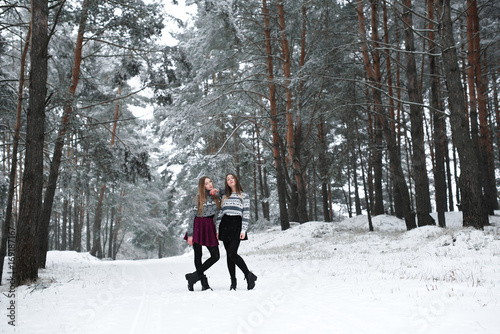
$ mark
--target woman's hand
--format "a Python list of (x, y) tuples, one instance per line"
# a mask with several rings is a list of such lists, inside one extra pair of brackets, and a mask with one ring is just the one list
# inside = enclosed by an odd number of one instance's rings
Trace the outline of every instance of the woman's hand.
[(210, 195), (212, 196), (216, 195), (219, 191), (219, 190), (215, 188), (211, 190), (210, 191)]
[(216, 236), (217, 240), (219, 240), (219, 233), (217, 233)]
[(187, 238), (187, 242), (189, 245), (193, 245), (193, 237), (192, 236)]
[(246, 233), (245, 232), (241, 232), (240, 234), (240, 238), (241, 240), (245, 239)]

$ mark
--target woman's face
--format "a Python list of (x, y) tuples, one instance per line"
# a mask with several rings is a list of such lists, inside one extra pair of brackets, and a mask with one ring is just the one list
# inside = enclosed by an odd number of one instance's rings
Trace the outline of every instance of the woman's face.
[(226, 181), (229, 187), (232, 187), (236, 185), (236, 180), (234, 176), (233, 175), (229, 175), (226, 177)]
[(206, 180), (205, 178), (205, 189), (209, 191), (213, 189), (213, 183), (211, 179), (207, 178)]

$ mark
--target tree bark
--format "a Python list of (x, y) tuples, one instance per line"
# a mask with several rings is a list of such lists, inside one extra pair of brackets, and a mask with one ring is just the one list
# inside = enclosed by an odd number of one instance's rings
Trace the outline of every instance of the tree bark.
[(90, 252), (91, 255), (99, 258), (103, 258), (103, 251), (101, 241), (101, 236), (100, 236), (102, 221), (103, 211), (102, 206), (103, 208), (103, 202), (104, 194), (106, 189), (106, 185), (102, 185), (96, 208), (93, 226), (93, 243), (92, 248)]
[(455, 45), (451, 16), (451, 9), (450, 0), (438, 0), (438, 15), (441, 19), (439, 28), (442, 51), (443, 63), (447, 82), (449, 107), (450, 111), (450, 123), (452, 130), (452, 137), (457, 149), (460, 161), (461, 173), (459, 180), (461, 196), (462, 200), (460, 205), (463, 212), (463, 226), (469, 226), (479, 229), (483, 229), (484, 223), (482, 216), (482, 206), (483, 202), (480, 182), (479, 167), (473, 147), (473, 143), (470, 137), (467, 121), (464, 97), (464, 90), (460, 80), (460, 73)]
[(115, 260), (124, 236), (125, 236), (125, 232), (122, 232), (122, 238), (119, 243), (118, 240), (118, 231), (121, 229), (123, 220), (122, 219), (122, 214), (123, 200), (121, 200), (125, 197), (126, 193), (125, 190), (122, 189), (120, 193), (120, 203), (118, 209), (115, 225), (114, 231), (112, 240), (110, 237), (110, 243), (112, 243), (112, 259)]
[(48, 44), (48, 0), (31, 1), (31, 19), (32, 33), (30, 58), (31, 64), (29, 93), (29, 105), (27, 115), (25, 166), (23, 176), (23, 189), (20, 204), (20, 215), (16, 230), (16, 236), (15, 255), (16, 259), (15, 282), (16, 286), (35, 280), (38, 276), (37, 255), (37, 236), (39, 225), (39, 219), (42, 206), (43, 182), (43, 156), (45, 113), (45, 107), (47, 91), (46, 87), (48, 72), (48, 54), (47, 50)]
[(290, 227), (288, 218), (288, 214), (286, 206), (286, 188), (284, 170), (280, 153), (277, 113), (276, 96), (276, 89), (274, 79), (273, 57), (271, 44), (272, 40), (270, 28), (270, 15), (266, 0), (262, 0), (262, 7), (264, 22), (264, 27), (266, 50), (266, 61), (269, 85), (269, 97), (271, 117), (271, 123), (273, 143), (273, 155), (275, 163), (278, 195), (279, 201), (280, 221), (281, 229), (286, 230)]
[(327, 188), (328, 180), (328, 165), (326, 157), (327, 149), (324, 127), (324, 122), (322, 117), (320, 117), (318, 125), (318, 131), (319, 151), (318, 155), (319, 169), (322, 193), (323, 220), (330, 223), (331, 219), (329, 211), (328, 194)]
[(267, 182), (263, 182), (266, 177), (267, 169), (262, 167), (265, 162), (262, 157), (261, 151), (260, 138), (260, 129), (256, 124), (255, 129), (256, 134), (257, 162), (258, 178), (259, 182), (260, 196), (262, 208), (264, 219), (269, 220), (269, 190), (267, 186)]
[(365, 197), (365, 202), (369, 227), (369, 231), (374, 231), (372, 220), (368, 193), (367, 191), (367, 187), (365, 179), (365, 175), (364, 171), (362, 154), (361, 147), (361, 142), (359, 136), (359, 131), (357, 123), (357, 120), (355, 120), (356, 135), (357, 137), (358, 152), (360, 157), (360, 163), (362, 175), (363, 185)]
[(61, 241), (61, 250), (66, 250), (67, 248), (67, 229), (68, 211), (69, 201), (66, 197), (63, 202), (62, 222)]
[(16, 177), (18, 158), (18, 149), (20, 136), (22, 104), (25, 79), (25, 68), (26, 58), (28, 53), (31, 36), (31, 24), (27, 33), (23, 51), (21, 56), (20, 67), (20, 72), (18, 88), (18, 97), (16, 113), (16, 123), (12, 147), (12, 159), (10, 168), (7, 206), (5, 212), (5, 219), (3, 223), (0, 250), (0, 286), (2, 281), (5, 255), (7, 255), (7, 244), (12, 225), (12, 216)]
[[(385, 50), (386, 58), (387, 83), (388, 87), (389, 107), (390, 125), (391, 129), (394, 134), (394, 138), (396, 135), (396, 128), (395, 124), (396, 116), (394, 101), (393, 97), (394, 97), (393, 85), (392, 76), (392, 63), (390, 53), (388, 49)], [(399, 188), (395, 184), (394, 180), (395, 176), (395, 172), (393, 167), (391, 164), (390, 171), (390, 178), (392, 182), (392, 188), (394, 203), (394, 214), (399, 218), (404, 218), (403, 205), (401, 198), (401, 194), (399, 192)], [(383, 5), (383, 19), (384, 39), (384, 43), (389, 46), (389, 39), (388, 18), (387, 11), (386, 0), (384, 0)]]
[[(253, 163), (252, 167), (253, 171), (253, 179), (254, 201), (255, 205), (253, 206), (254, 210), (255, 221), (259, 221), (259, 206), (257, 205), (258, 201), (258, 197), (257, 176), (257, 172), (258, 158), (255, 154), (253, 157)], [(252, 146), (253, 152), (256, 152), (256, 143), (257, 141), (255, 131), (253, 132), (252, 141)]]
[[(361, 205), (361, 201), (359, 195), (357, 175), (357, 171), (356, 154), (352, 153), (353, 165), (353, 181), (354, 187), (355, 205), (356, 215), (360, 215), (362, 214)], [(354, 152), (355, 149), (353, 145), (353, 152)]]
[[(449, 141), (447, 137), (445, 135), (445, 142), (444, 146), (445, 150), (444, 154), (445, 158), (446, 172), (448, 191), (448, 210), (452, 212), (454, 211), (454, 206), (453, 191), (451, 171), (449, 152)], [(454, 150), (454, 148), (451, 149)]]
[(488, 122), (488, 111), (487, 109), (488, 95), (487, 89), (483, 75), (481, 65), (481, 61), (479, 23), (479, 19), (477, 5), (477, 0), (467, 0), (468, 8), (467, 15), (471, 17), (473, 50), (473, 64), (470, 64), (473, 70), (475, 81), (476, 92), (479, 121), (479, 135), (478, 142), (481, 165), (482, 184), (484, 191), (484, 198), (487, 209), (487, 214), (494, 215), (494, 210), (498, 209), (497, 192), (494, 169), (494, 159), (490, 132)]
[(434, 145), (435, 155), (434, 176), (436, 209), (438, 216), (438, 222), (440, 227), (446, 227), (445, 212), (447, 208), (445, 164), (444, 154), (445, 155), (446, 132), (445, 115), (442, 107), (440, 93), (440, 73), (438, 65), (438, 59), (436, 55), (438, 51), (435, 41), (434, 26), (434, 0), (428, 0), (428, 8), (429, 52), (429, 62), (431, 90), (431, 103), (434, 127)]
[[(410, 208), (410, 199), (408, 190), (401, 165), (401, 159), (398, 145), (395, 137), (388, 120), (387, 117), (382, 117), (382, 126), (385, 139), (387, 144), (391, 168), (394, 172), (394, 184), (401, 197), (402, 203), (402, 208), (405, 221), (408, 230), (415, 228), (415, 220)], [(357, 11), (360, 34), (363, 40), (361, 45), (365, 71), (370, 82), (375, 82), (375, 75), (372, 66), (370, 62), (368, 48), (366, 40), (366, 32), (364, 20), (362, 1), (358, 0), (357, 7)], [(374, 92), (375, 97), (377, 93)], [(380, 94), (379, 90), (376, 90)]]
[(45, 269), (46, 261), (46, 256), (48, 249), (48, 242), (49, 224), (54, 200), (64, 144), (65, 136), (69, 127), (69, 119), (73, 109), (74, 98), (80, 75), (80, 67), (82, 59), (83, 38), (86, 26), (87, 16), (90, 5), (93, 0), (84, 0), (82, 6), (82, 14), (80, 20), (76, 44), (74, 54), (74, 60), (71, 78), (71, 83), (69, 88), (68, 95), (65, 105), (58, 136), (55, 142), (52, 160), (50, 166), (48, 183), (44, 198), (42, 213), (40, 219), (38, 266)]
[(374, 106), (375, 111), (374, 116), (374, 146), (373, 148), (374, 190), (373, 216), (380, 215), (385, 213), (384, 206), (382, 182), (383, 170), (383, 141), (382, 116), (385, 112), (382, 103), (382, 97), (380, 92), (381, 84), (381, 71), (379, 45), (378, 20), (378, 0), (370, 0), (371, 4), (371, 22), (373, 49), (372, 53), (373, 57), (373, 72), (374, 78), (373, 83), (375, 87), (373, 90)]
[(78, 193), (75, 197), (74, 204), (74, 214), (73, 237), (73, 245), (72, 249), (76, 251), (76, 252), (80, 252), (81, 251), (82, 229), (82, 224), (83, 222), (81, 214), (82, 208), (79, 197), (80, 197)]
[(292, 169), (294, 179), (296, 183), (298, 201), (296, 209), (300, 223), (308, 221), (307, 212), (307, 204), (306, 187), (302, 165), (299, 152), (297, 145), (301, 145), (300, 130), (300, 123), (297, 119), (297, 134), (295, 130), (294, 119), (292, 108), (292, 91), (290, 86), (291, 80), (291, 58), (289, 45), (286, 33), (284, 6), (282, 0), (277, 1), (279, 23), (281, 35), (281, 42), (283, 62), (283, 71), (285, 79), (284, 83), (286, 98), (286, 112), (287, 128), (286, 141), (287, 149)]
[(430, 202), (429, 183), (426, 167), (426, 160), (424, 143), (423, 122), (423, 111), (420, 105), (422, 101), (419, 89), (418, 77), (415, 59), (415, 52), (412, 16), (411, 12), (412, 8), (412, 4), (411, 0), (404, 0), (403, 3), (404, 8), (403, 17), (405, 24), (404, 34), (405, 38), (406, 60), (406, 69), (408, 84), (408, 91), (409, 99), (411, 103), (410, 108), (411, 132), (411, 138), (413, 149), (413, 155), (412, 153), (414, 176), (418, 226), (435, 225), (434, 219), (430, 216), (431, 208)]
[[(496, 84), (494, 84), (493, 87), (493, 102), (495, 115), (496, 125), (497, 149), (499, 149), (500, 151), (500, 111), (499, 94), (498, 89)], [(492, 73), (492, 82), (495, 83), (497, 82), (497, 76), (496, 72), (499, 71), (500, 73), (500, 58), (498, 58), (498, 62), (499, 62), (497, 70), (493, 70)]]

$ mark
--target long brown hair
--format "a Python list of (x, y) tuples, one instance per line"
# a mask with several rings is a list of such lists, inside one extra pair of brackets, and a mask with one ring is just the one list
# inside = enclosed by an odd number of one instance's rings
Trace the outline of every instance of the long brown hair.
[[(198, 186), (197, 204), (198, 210), (198, 214), (202, 216), (203, 210), (203, 205), (207, 199), (205, 184), (206, 179), (210, 179), (209, 177), (205, 176), (204, 176), (199, 179)], [(219, 200), (217, 196), (211, 196), (214, 200), (216, 202), (218, 210), (220, 208), (220, 204)]]
[(235, 187), (237, 192), (241, 195), (241, 194), (243, 191), (242, 187), (237, 176), (236, 175), (232, 173), (227, 173), (229, 174), (226, 174), (224, 182), (225, 186), (226, 193), (225, 197), (230, 197), (232, 193), (232, 190), (227, 183), (227, 178), (230, 174), (235, 180)]

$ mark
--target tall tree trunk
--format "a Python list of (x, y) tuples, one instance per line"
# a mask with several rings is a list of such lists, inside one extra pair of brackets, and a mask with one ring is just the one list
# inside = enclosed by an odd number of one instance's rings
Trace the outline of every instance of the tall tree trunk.
[(422, 100), (420, 95), (417, 71), (415, 59), (415, 52), (412, 16), (411, 12), (412, 8), (412, 4), (411, 0), (404, 0), (403, 3), (404, 8), (403, 17), (405, 24), (404, 34), (405, 38), (406, 60), (406, 69), (408, 84), (408, 92), (410, 103), (411, 137), (413, 149), (413, 164), (415, 187), (418, 226), (435, 225), (434, 219), (430, 216), (431, 208), (430, 201), (429, 184), (426, 167), (426, 159), (424, 143), (423, 122), (423, 111), (421, 105)]
[[(317, 126), (318, 138), (318, 150), (319, 177), (321, 184), (321, 199), (323, 211), (323, 217), (324, 221), (328, 222), (332, 221), (330, 205), (330, 198), (328, 188), (330, 181), (329, 165), (327, 155), (328, 157), (328, 149), (325, 132), (326, 123), (322, 114), (320, 114)], [(326, 48), (330, 48), (330, 32), (331, 30), (329, 24), (330, 12), (329, 7), (327, 4), (325, 12)], [(330, 63), (330, 57), (329, 53), (326, 53), (324, 59), (323, 67), (325, 72), (327, 71)], [(318, 92), (318, 99), (321, 98), (323, 89), (324, 80), (322, 80), (320, 88)], [(303, 24), (305, 24), (305, 17), (303, 14)], [(302, 43), (305, 45), (305, 35)], [(301, 62), (303, 62), (303, 58), (301, 53)], [(305, 29), (303, 29), (304, 33), (305, 34)]]
[[(499, 94), (498, 89), (496, 84), (494, 84), (493, 87), (494, 108), (496, 124), (497, 149), (500, 151), (500, 113)], [(499, 71), (500, 73), (500, 56), (498, 59), (498, 69), (497, 69), (492, 71), (492, 82), (495, 83), (497, 82), (497, 73), (496, 75), (497, 70)], [(499, 155), (500, 157), (500, 152)]]
[[(110, 237), (110, 245), (112, 242), (112, 259), (115, 260), (120, 246), (122, 242), (118, 242), (118, 231), (121, 229), (123, 220), (122, 219), (122, 211), (123, 203), (122, 199), (124, 198), (126, 194), (125, 190), (122, 189), (120, 193), (120, 202), (117, 213), (114, 231), (112, 240)], [(123, 230), (122, 235), (122, 240), (125, 235), (125, 233)]]
[[(374, 149), (375, 145), (373, 133), (373, 126), (372, 113), (369, 106), (367, 109), (368, 117), (367, 122), (368, 132), (368, 136), (370, 145), (369, 146), (370, 150), (367, 169), (367, 181), (366, 179), (368, 189), (370, 206), (370, 212), (373, 213), (374, 202), (373, 168), (375, 156), (375, 151)], [(368, 88), (366, 96), (367, 98), (367, 103), (374, 104), (373, 98), (368, 92)]]
[(355, 123), (356, 133), (357, 139), (358, 151), (360, 158), (360, 164), (362, 173), (363, 185), (365, 196), (365, 202), (369, 227), (369, 231), (374, 231), (371, 215), (371, 213), (369, 199), (365, 177), (361, 147), (361, 143), (359, 135), (359, 131), (357, 123), (357, 119), (355, 119)]
[(323, 218), (326, 223), (331, 221), (329, 210), (328, 195), (327, 186), (329, 177), (328, 176), (328, 165), (326, 157), (327, 149), (324, 127), (325, 126), (324, 121), (321, 115), (318, 124), (318, 132), (319, 150), (318, 157), (320, 180), (321, 182), (322, 196)]
[(54, 219), (55, 223), (54, 232), (54, 236), (55, 242), (54, 249), (59, 250), (60, 250), (60, 213), (56, 211)]
[[(254, 210), (255, 221), (259, 221), (259, 206), (257, 205), (258, 201), (258, 197), (257, 176), (257, 166), (259, 163), (258, 158), (254, 153), (253, 160), (254, 160), (252, 165), (253, 173), (253, 183), (254, 197), (254, 201), (255, 205), (253, 206)], [(252, 142), (252, 146), (253, 152), (256, 152), (257, 140), (255, 131), (253, 131)]]
[[(465, 49), (465, 43), (461, 43), (461, 54), (466, 56), (462, 56), (462, 71), (461, 71), (464, 87), (464, 98), (466, 109), (466, 115), (467, 127), (470, 132), (470, 125), (469, 112), (470, 104), (469, 95), (467, 92), (470, 87), (469, 88), (468, 80), (468, 76), (467, 72), (470, 66), (468, 65), (467, 60), (468, 55), (466, 50)], [(460, 32), (464, 32), (463, 24), (461, 24)], [(465, 37), (462, 37), (462, 40), (468, 40), (467, 34)]]
[[(300, 223), (306, 222), (308, 220), (307, 213), (307, 207), (306, 184), (305, 184), (303, 168), (300, 159), (299, 150), (297, 146), (300, 142), (301, 138), (297, 138), (298, 134), (295, 130), (294, 117), (292, 110), (292, 91), (290, 86), (291, 82), (291, 57), (289, 45), (286, 33), (284, 6), (282, 0), (277, 0), (279, 23), (281, 34), (281, 42), (283, 62), (283, 71), (285, 79), (284, 83), (286, 96), (286, 108), (287, 130), (286, 141), (287, 149), (292, 169), (294, 179), (296, 183), (298, 200), (296, 209)], [(299, 119), (297, 120), (297, 131), (300, 127)]]
[(438, 68), (438, 60), (436, 55), (438, 51), (435, 41), (434, 26), (434, 0), (428, 0), (428, 16), (429, 20), (428, 24), (429, 36), (429, 61), (431, 89), (431, 102), (434, 125), (434, 143), (435, 157), (434, 176), (436, 209), (438, 214), (439, 227), (446, 227), (445, 214), (447, 201), (446, 194), (446, 182), (444, 154), (445, 154), (446, 132), (445, 115), (442, 108), (440, 93), (440, 85), (439, 76), (440, 72)]
[(262, 7), (264, 22), (264, 27), (266, 50), (266, 61), (269, 85), (269, 97), (271, 117), (271, 122), (273, 142), (273, 155), (275, 163), (280, 215), (280, 223), (282, 230), (286, 230), (290, 227), (288, 218), (288, 214), (286, 206), (286, 188), (284, 170), (280, 153), (277, 113), (276, 96), (276, 89), (274, 79), (274, 75), (273, 58), (271, 42), (272, 42), (270, 27), (270, 15), (266, 0), (262, 0)]
[[(108, 247), (107, 257), (109, 258), (113, 258), (113, 242), (115, 233), (114, 232), (114, 228), (115, 228), (113, 224), (115, 215), (115, 209), (113, 206), (111, 209), (111, 217), (109, 227)], [(104, 246), (103, 253), (105, 253), (104, 249), (106, 248)]]
[[(401, 66), (397, 65), (396, 68), (396, 89), (397, 93), (396, 96), (397, 100), (396, 109), (396, 142), (399, 150), (401, 151), (401, 134), (403, 126), (402, 127), (403, 122), (402, 119), (404, 115), (402, 111), (402, 94), (401, 71)], [(394, 5), (394, 14), (395, 36), (395, 41), (396, 45), (400, 45), (400, 32), (398, 15), (396, 7)], [(401, 53), (397, 51), (396, 58), (396, 64), (401, 64)]]
[(48, 236), (50, 219), (54, 200), (64, 144), (65, 135), (69, 127), (69, 119), (73, 109), (73, 102), (80, 75), (80, 67), (82, 59), (83, 38), (85, 30), (88, 11), (90, 5), (93, 0), (84, 0), (82, 6), (82, 14), (80, 20), (74, 55), (74, 60), (71, 77), (71, 82), (68, 93), (69, 93), (66, 101), (58, 135), (54, 146), (54, 150), (49, 172), (49, 177), (45, 193), (42, 212), (40, 218), (38, 266), (45, 269), (46, 261), (46, 256), (48, 248)]
[[(386, 47), (385, 54), (387, 77), (388, 92), (389, 102), (389, 109), (390, 123), (391, 129), (396, 137), (396, 115), (394, 101), (394, 96), (392, 76), (392, 64), (390, 52)], [(394, 181), (395, 176), (395, 172), (393, 167), (391, 164), (390, 170), (391, 176), (390, 176), (392, 187), (394, 203), (394, 214), (399, 218), (404, 218), (403, 205), (401, 198), (401, 194), (399, 193), (399, 189), (396, 185)], [(387, 11), (386, 0), (384, 0), (383, 5), (383, 19), (384, 39), (384, 43), (389, 46), (388, 12)]]
[(375, 111), (374, 116), (374, 147), (373, 158), (374, 180), (374, 193), (373, 214), (374, 216), (386, 213), (385, 212), (384, 208), (382, 183), (383, 171), (383, 141), (382, 116), (385, 112), (382, 103), (382, 97), (380, 92), (381, 84), (381, 71), (379, 45), (378, 20), (378, 0), (370, 0), (371, 4), (371, 21), (372, 33), (373, 49), (372, 53), (373, 57), (373, 66), (374, 82), (375, 88), (373, 89), (374, 107)]
[(489, 127), (488, 122), (488, 112), (487, 108), (488, 96), (486, 81), (482, 74), (481, 61), (479, 23), (479, 19), (477, 5), (477, 0), (467, 0), (468, 7), (467, 12), (471, 18), (473, 42), (473, 64), (472, 64), (475, 81), (477, 102), (479, 121), (479, 135), (478, 142), (481, 165), (482, 184), (484, 191), (484, 198), (487, 209), (487, 214), (494, 215), (494, 210), (498, 209), (497, 192), (494, 171), (494, 160)]
[(444, 151), (446, 170), (447, 181), (448, 191), (448, 210), (452, 212), (454, 211), (453, 187), (451, 172), (450, 159), (449, 154), (450, 154), (449, 150), (448, 139), (445, 135)]
[(35, 280), (38, 276), (37, 255), (37, 235), (39, 227), (39, 219), (42, 205), (43, 183), (43, 156), (45, 113), (45, 104), (47, 92), (47, 80), (48, 72), (47, 68), (48, 54), (47, 50), (48, 44), (48, 0), (31, 1), (31, 26), (32, 31), (30, 61), (31, 61), (29, 95), (29, 105), (27, 115), (25, 166), (23, 176), (23, 190), (20, 203), (20, 215), (16, 230), (16, 238), (15, 253), (16, 259), (15, 282), (16, 286)]
[(89, 208), (90, 206), (90, 186), (88, 183), (86, 186), (86, 200), (87, 198), (86, 205), (86, 251), (90, 253), (91, 247), (91, 239), (92, 239), (91, 235), (90, 216)]
[(460, 73), (455, 46), (451, 16), (451, 9), (450, 0), (438, 0), (438, 15), (441, 19), (439, 27), (443, 61), (448, 89), (448, 99), (450, 111), (450, 123), (452, 130), (453, 140), (457, 148), (460, 160), (461, 174), (459, 180), (461, 196), (462, 200), (460, 205), (463, 212), (463, 225), (472, 227), (483, 230), (484, 224), (482, 217), (482, 206), (483, 202), (480, 182), (479, 167), (473, 147), (467, 122), (465, 102), (463, 98), (464, 92), (460, 79)]
[(73, 217), (72, 212), (72, 204), (71, 206), (72, 201), (68, 201), (68, 221), (67, 230), (68, 244), (68, 248), (69, 250), (73, 250), (73, 245), (72, 226)]
[[(474, 16), (472, 13), (473, 0), (467, 0), (466, 34), (467, 38), (467, 69), (466, 73), (468, 92), (470, 128), (470, 132), (473, 142), (473, 147), (475, 155), (475, 159), (479, 162), (479, 170), (480, 180), (483, 180), (483, 174), (480, 151), (479, 148), (479, 127), (478, 120), (477, 97), (476, 92), (475, 69), (477, 67), (477, 63), (474, 39), (475, 41)], [(484, 187), (483, 183), (481, 181), (481, 187)], [(485, 204), (483, 198), (483, 205)]]
[(267, 175), (268, 175), (267, 167), (264, 167), (262, 172), (263, 176), (263, 180), (264, 198), (266, 199), (263, 204), (264, 213), (264, 217), (268, 220), (270, 220), (270, 210), (269, 197), (270, 195)]
[(103, 252), (101, 240), (101, 230), (103, 211), (103, 202), (104, 194), (106, 189), (106, 185), (103, 185), (99, 195), (94, 218), (93, 229), (93, 243), (92, 248), (90, 252), (91, 255), (99, 258), (103, 258)]
[(73, 250), (79, 252), (81, 251), (82, 231), (82, 225), (83, 221), (81, 218), (81, 212), (82, 208), (79, 197), (80, 197), (78, 193), (75, 197), (74, 206), (74, 223), (73, 230), (74, 228), (73, 237)]
[[(404, 176), (401, 164), (401, 159), (398, 145), (395, 137), (388, 120), (387, 117), (381, 117), (384, 136), (387, 144), (391, 168), (394, 172), (394, 184), (401, 197), (402, 203), (402, 208), (405, 221), (408, 230), (415, 228), (415, 220), (410, 208), (410, 200), (408, 188)], [(357, 11), (360, 34), (363, 41), (361, 45), (365, 71), (370, 82), (375, 82), (375, 74), (369, 58), (368, 46), (366, 40), (366, 32), (364, 20), (362, 0), (358, 0), (357, 7)], [(379, 90), (374, 90), (380, 93)]]
[(68, 210), (69, 202), (68, 198), (64, 198), (63, 202), (62, 223), (62, 227), (61, 246), (61, 250), (66, 250), (67, 248), (67, 230)]
[(12, 216), (16, 177), (18, 158), (18, 150), (20, 135), (23, 94), (25, 79), (25, 68), (26, 58), (28, 53), (31, 36), (31, 24), (27, 33), (23, 51), (21, 56), (19, 81), (18, 86), (18, 96), (16, 114), (16, 123), (12, 147), (12, 160), (10, 166), (9, 183), (7, 205), (5, 212), (5, 219), (2, 226), (2, 233), (0, 249), (0, 286), (2, 281), (5, 255), (7, 255), (7, 246), (8, 238), (10, 235), (12, 225)]
[[(360, 215), (362, 214), (361, 205), (361, 201), (359, 196), (357, 171), (356, 154), (352, 153), (353, 167), (353, 183), (354, 187), (355, 205), (356, 215)], [(351, 151), (355, 153), (355, 148), (353, 145), (353, 150)]]
[(343, 190), (347, 208), (349, 218), (352, 218), (352, 206), (351, 187), (351, 178), (350, 163), (348, 158), (347, 161), (347, 167), (346, 165), (347, 173), (347, 182), (348, 190), (347, 195), (344, 190)]
[[(237, 178), (241, 180), (241, 175), (240, 160), (240, 156), (239, 151), (240, 143), (238, 139), (237, 133), (235, 133), (232, 138), (233, 140), (233, 155), (236, 172)], [(233, 128), (237, 128), (237, 120), (233, 118)]]
[(267, 182), (264, 182), (264, 178), (266, 177), (266, 167), (262, 167), (265, 162), (262, 157), (261, 151), (260, 138), (260, 131), (259, 126), (255, 125), (257, 153), (257, 165), (260, 194), (263, 215), (265, 220), (269, 220), (269, 201), (268, 197), (269, 195), (269, 191), (267, 186)]

